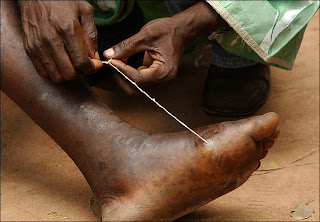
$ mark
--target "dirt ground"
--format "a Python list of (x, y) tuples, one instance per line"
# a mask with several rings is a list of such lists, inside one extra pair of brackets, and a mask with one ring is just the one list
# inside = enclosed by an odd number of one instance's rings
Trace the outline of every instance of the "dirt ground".
[[(289, 72), (272, 67), (272, 90), (270, 98), (266, 104), (259, 110), (258, 114), (274, 111), (278, 113), (280, 117), (281, 135), (267, 157), (262, 162), (261, 168), (240, 188), (210, 203), (193, 213), (181, 219), (185, 221), (291, 221), (290, 212), (300, 201), (309, 202), (310, 207), (314, 208), (315, 212), (307, 221), (319, 221), (319, 12), (308, 25), (303, 43), (294, 67), (293, 71)], [(55, 142), (28, 117), (20, 108), (1, 92), (1, 221), (97, 221), (89, 206), (89, 201), (92, 193), (84, 178), (75, 165)], [(203, 85), (210, 59), (209, 51), (207, 49), (196, 68), (192, 59), (200, 55), (190, 55), (186, 57), (178, 79), (168, 87), (152, 91), (152, 95), (156, 97), (158, 101), (192, 127), (196, 127), (230, 119), (231, 118), (219, 118), (207, 115), (201, 110), (201, 97)], [(183, 130), (181, 126), (142, 96), (133, 98), (124, 95), (118, 91), (111, 92), (94, 89), (111, 108), (125, 120), (142, 129), (154, 132), (169, 132)]]

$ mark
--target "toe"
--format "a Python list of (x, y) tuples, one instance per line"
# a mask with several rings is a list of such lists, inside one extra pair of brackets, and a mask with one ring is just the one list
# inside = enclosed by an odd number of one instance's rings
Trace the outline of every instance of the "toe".
[(267, 142), (268, 141), (273, 141), (277, 139), (280, 133), (280, 130), (278, 126), (274, 134), (267, 138), (261, 141), (263, 143)]
[(271, 141), (268, 141), (264, 143), (263, 144), (263, 150), (266, 151), (271, 148), (274, 144), (274, 140), (269, 140)]
[(250, 133), (252, 138), (257, 142), (259, 142), (267, 139), (268, 138), (275, 137), (273, 140), (278, 136), (279, 132), (278, 128), (279, 118), (277, 114), (275, 113), (269, 113), (249, 119), (249, 121), (253, 121), (251, 123), (251, 128)]
[(261, 164), (260, 160), (256, 169), (257, 170), (260, 168)]
[(268, 152), (268, 150), (264, 151), (261, 157), (261, 159), (263, 159), (267, 156)]

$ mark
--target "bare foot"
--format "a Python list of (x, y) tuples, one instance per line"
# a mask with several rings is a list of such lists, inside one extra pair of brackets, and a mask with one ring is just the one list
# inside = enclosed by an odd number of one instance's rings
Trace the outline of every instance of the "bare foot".
[[(189, 213), (215, 199), (233, 190), (243, 184), (260, 165), (260, 160), (265, 157), (269, 149), (273, 144), (279, 132), (278, 127), (278, 116), (274, 113), (269, 113), (264, 115), (233, 122), (225, 122), (201, 128), (196, 131), (210, 142), (206, 145), (200, 140), (196, 139), (194, 135), (188, 132), (169, 134), (140, 135), (136, 132), (131, 138), (116, 140), (112, 145), (112, 157), (109, 152), (105, 162), (99, 162), (101, 172), (96, 172), (96, 176), (104, 180), (93, 179), (95, 182), (93, 188), (101, 207), (102, 221), (171, 221)], [(105, 152), (101, 152), (99, 157), (103, 157)]]
[(210, 142), (206, 144), (189, 132), (184, 132), (169, 134), (151, 134), (137, 129), (123, 121), (117, 116), (94, 95), (90, 91), (82, 81), (74, 81), (66, 85), (57, 86), (44, 79), (40, 78), (24, 49), (23, 42), (23, 32), (21, 28), (19, 10), (15, 1), (1, 1), (1, 36), (6, 44), (1, 44), (1, 67), (1, 89), (23, 109), (28, 115), (52, 137), (73, 160), (84, 175), (100, 204), (102, 219), (110, 221), (146, 221), (173, 220), (188, 213), (243, 184), (256, 169), (277, 136), (278, 116), (274, 113), (235, 122), (226, 122), (201, 128), (196, 131)]

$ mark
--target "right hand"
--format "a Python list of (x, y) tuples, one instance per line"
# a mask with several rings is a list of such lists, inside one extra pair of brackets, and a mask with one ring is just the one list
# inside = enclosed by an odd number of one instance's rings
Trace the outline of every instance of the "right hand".
[(84, 1), (18, 1), (21, 14), (21, 19), (24, 32), (24, 45), (27, 53), (34, 65), (39, 75), (45, 78), (50, 78), (53, 82), (57, 83), (82, 77), (83, 75), (92, 74), (102, 67), (102, 63), (99, 58), (97, 43), (97, 32), (94, 20), (93, 8), (88, 2)]

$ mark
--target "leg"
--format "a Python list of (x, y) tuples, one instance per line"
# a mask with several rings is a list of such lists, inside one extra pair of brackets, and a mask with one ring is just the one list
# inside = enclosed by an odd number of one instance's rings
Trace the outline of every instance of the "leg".
[(188, 213), (243, 184), (257, 168), (261, 159), (266, 155), (268, 149), (272, 146), (277, 135), (278, 116), (272, 113), (236, 122), (226, 122), (197, 129), (198, 133), (208, 140), (210, 144), (205, 144), (188, 132), (184, 132), (168, 134), (151, 134), (135, 128), (117, 117), (109, 108), (99, 101), (81, 81), (77, 81), (64, 85), (57, 86), (46, 80), (39, 77), (23, 49), (21, 28), (18, 11), (14, 1), (4, 1), (1, 5), (1, 31), (2, 41), (1, 52), (1, 89), (22, 108), (26, 113), (50, 135), (74, 161), (84, 175), (94, 193), (101, 203), (102, 219), (119, 221), (130, 220), (173, 220)]

